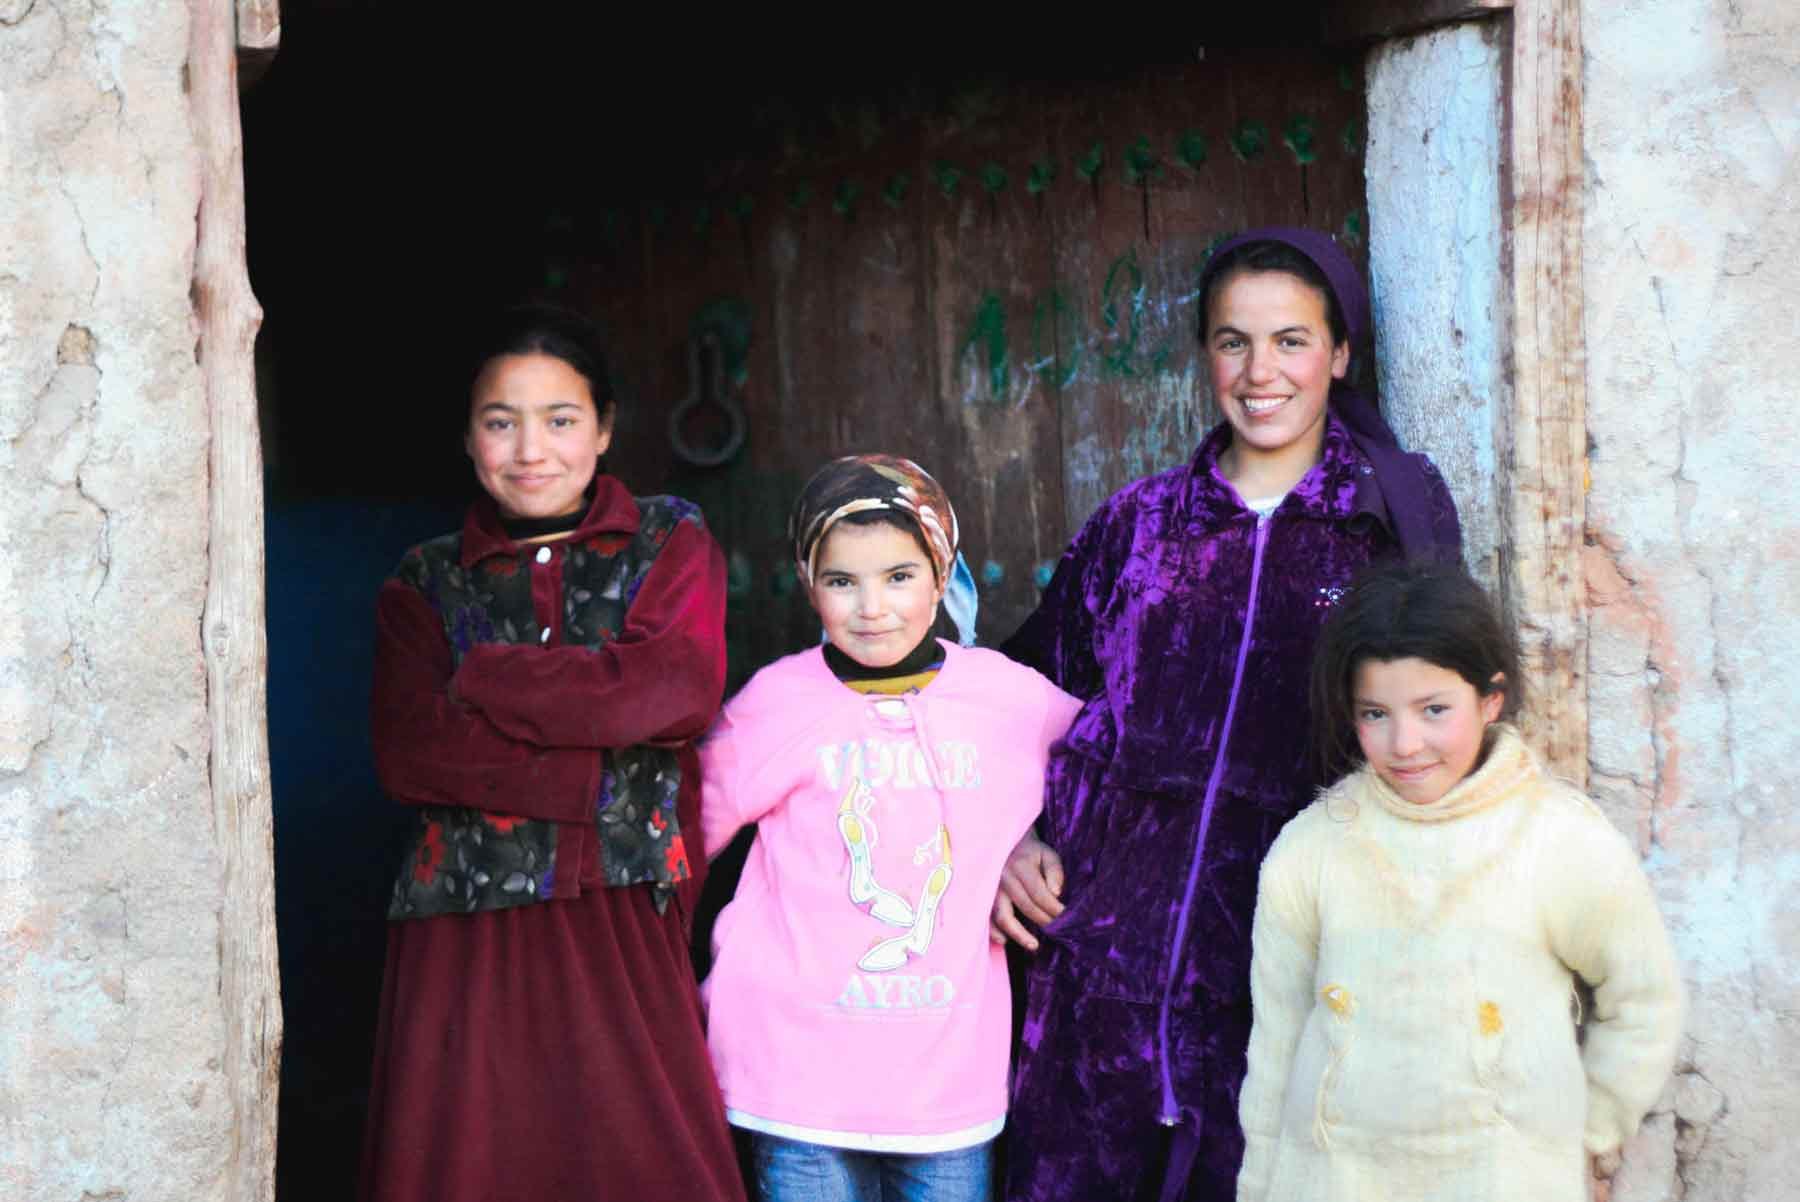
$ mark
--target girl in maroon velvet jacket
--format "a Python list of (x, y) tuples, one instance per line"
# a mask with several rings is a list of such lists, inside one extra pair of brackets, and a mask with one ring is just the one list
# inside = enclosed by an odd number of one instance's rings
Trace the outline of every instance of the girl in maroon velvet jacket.
[(688, 953), (688, 916), (699, 889), (696, 737), (709, 727), (724, 688), (724, 564), (695, 507), (670, 497), (635, 498), (597, 467), (611, 440), (614, 409), (605, 370), (585, 323), (551, 309), (511, 311), (481, 347), (465, 441), (483, 491), (459, 531), (414, 547), (380, 591), (371, 720), (377, 772), (393, 800), (419, 808), (416, 835), (395, 887), (360, 1195), (369, 1202), (490, 1202), (494, 1199), (741, 1200), (744, 1195), (706, 1048)]
[(1201, 278), (1202, 337), (1216, 399), (1225, 416), (1187, 464), (1132, 484), (1102, 505), (1073, 541), (1035, 612), (1003, 650), (1086, 702), (1064, 742), (1051, 751), (1040, 833), (1017, 848), (995, 910), (996, 930), (1036, 947), (1013, 908), (1040, 926), (1044, 945), (1032, 967), (1012, 1112), (1007, 1197), (1018, 1202), (1232, 1199), (1243, 1148), (1236, 1107), (1251, 1022), (1248, 968), (1258, 865), (1284, 822), (1308, 803), (1319, 780), (1306, 752), (1308, 667), (1319, 626), (1353, 575), (1370, 561), (1399, 555), (1456, 558), (1460, 540), (1451, 494), (1427, 459), (1400, 450), (1370, 397), (1350, 387), (1352, 359), (1367, 344), (1370, 305), (1358, 271), (1328, 236), (1307, 230), (1261, 229), (1221, 245)]

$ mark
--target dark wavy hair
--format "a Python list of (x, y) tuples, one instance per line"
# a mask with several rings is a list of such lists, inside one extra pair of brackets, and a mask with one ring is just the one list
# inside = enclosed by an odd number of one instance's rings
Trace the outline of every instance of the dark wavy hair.
[[(1510, 721), (1523, 706), (1525, 685), (1520, 669), (1516, 638), (1488, 594), (1458, 565), (1415, 563), (1383, 566), (1361, 575), (1344, 594), (1324, 625), (1315, 651), (1310, 690), (1317, 759), (1326, 780), (1334, 780), (1359, 766), (1363, 759), (1356, 736), (1353, 691), (1356, 670), (1365, 662), (1416, 658), (1458, 674), (1483, 698), (1498, 690), (1505, 694), (1499, 718)], [(1503, 680), (1499, 687), (1492, 683), (1497, 673)]]
[(1349, 337), (1348, 325), (1338, 298), (1326, 275), (1309, 257), (1293, 246), (1276, 240), (1260, 240), (1243, 243), (1205, 265), (1202, 294), (1199, 298), (1198, 335), (1202, 343), (1207, 339), (1211, 300), (1222, 284), (1238, 274), (1275, 272), (1288, 274), (1317, 289), (1324, 298), (1328, 324), (1334, 343), (1345, 343)]
[(583, 316), (563, 308), (542, 304), (526, 304), (509, 307), (494, 314), (477, 333), (467, 375), (470, 386), (492, 359), (510, 355), (543, 354), (561, 360), (583, 377), (588, 385), (599, 417), (604, 419), (617, 403), (596, 327)]

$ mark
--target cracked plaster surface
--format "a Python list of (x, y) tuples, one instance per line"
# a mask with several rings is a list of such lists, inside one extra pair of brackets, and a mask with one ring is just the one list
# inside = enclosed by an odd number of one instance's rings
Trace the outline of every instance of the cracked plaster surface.
[(1476, 575), (1491, 587), (1496, 584), (1500, 517), (1496, 502), (1496, 433), (1500, 415), (1512, 402), (1503, 369), (1504, 281), (1500, 273), (1501, 42), (1491, 23), (1470, 23), (1385, 43), (1371, 54), (1367, 69), (1369, 129), (1366, 163), (1371, 239), (1371, 278), (1383, 407), (1404, 446), (1430, 453), (1454, 491), (1464, 532), (1465, 557)]
[(198, 637), (206, 579), (207, 429), (190, 298), (199, 172), (183, 87), (188, 35), (184, 4), (0, 1), (0, 830), (0, 1101), (0, 1196), (25, 1202), (82, 1197), (223, 1198), (222, 1164), (232, 1119), (219, 1076), (217, 912), (221, 887), (207, 777), (206, 687)]
[[(1800, 484), (1791, 468), (1800, 433), (1800, 330), (1791, 319), (1792, 264), (1799, 260), (1800, 8), (1781, 0), (1591, 0), (1583, 5), (1585, 170), (1584, 280), (1591, 474), (1584, 568), (1591, 614), (1588, 675), (1591, 790), (1618, 826), (1636, 837), (1684, 963), (1692, 1008), (1682, 1058), (1663, 1098), (1628, 1149), (1611, 1201), (1785, 1199), (1800, 1176), (1800, 1148), (1786, 1134), (1800, 1119), (1800, 1095), (1774, 1066), (1800, 1061), (1800, 741), (1788, 710), (1800, 642)], [(1496, 94), (1500, 59), (1471, 25), (1387, 43), (1369, 58), (1371, 260), (1385, 401), (1404, 442), (1433, 453), (1463, 507), (1471, 566), (1490, 578), (1499, 517), (1492, 509), (1494, 413), (1509, 403), (1487, 343), (1504, 300), (1470, 266), (1496, 259), (1483, 227), (1492, 212), (1486, 172), (1500, 144), (1479, 118)]]
[(1795, 665), (1800, 654), (1800, 484), (1792, 470), (1800, 416), (1792, 395), (1800, 372), (1800, 333), (1791, 317), (1792, 265), (1800, 254), (1800, 169), (1800, 9), (1779, 0), (1591, 0), (1582, 6), (1587, 173), (1584, 254), (1591, 478), (1586, 574), (1590, 603), (1590, 752), (1593, 792), (1623, 829), (1635, 832), (1685, 966), (1690, 993), (1688, 1049), (1664, 1102), (1637, 1138), (1613, 1192), (1613, 1202), (1710, 1201), (1791, 1197), (1800, 1151), (1788, 1134), (1800, 1118), (1800, 1096), (1778, 1066), (1800, 1060), (1800, 749), (1790, 709)]
[[(221, 1197), (219, 1156), (230, 1126), (218, 1073), (216, 882), (206, 778), (205, 687), (197, 635), (205, 585), (205, 422), (188, 297), (198, 179), (182, 89), (186, 11), (176, 4), (0, 1), (0, 824), (0, 1168), (5, 1198)], [(1786, 702), (1797, 651), (1800, 544), (1793, 473), (1800, 338), (1787, 314), (1800, 228), (1793, 203), (1800, 146), (1800, 12), (1784, 0), (1592, 0), (1584, 5), (1589, 423), (1594, 445), (1587, 570), (1593, 609), (1589, 666), (1593, 790), (1623, 828), (1637, 833), (1687, 970), (1693, 1005), (1681, 1067), (1614, 1184), (1614, 1202), (1783, 1198), (1800, 1172), (1799, 1106), (1780, 1066), (1800, 1056), (1800, 744)]]

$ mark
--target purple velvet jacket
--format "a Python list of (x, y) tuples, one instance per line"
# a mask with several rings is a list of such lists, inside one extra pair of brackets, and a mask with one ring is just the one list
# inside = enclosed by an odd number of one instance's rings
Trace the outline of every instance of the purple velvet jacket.
[[(1249, 941), (1259, 864), (1282, 825), (1308, 802), (1319, 782), (1309, 762), (1306, 684), (1317, 628), (1354, 573), (1373, 560), (1399, 554), (1454, 557), (1460, 546), (1454, 504), (1434, 466), (1389, 444), (1385, 473), (1333, 407), (1320, 461), (1268, 518), (1259, 519), (1215, 469), (1230, 427), (1214, 428), (1188, 465), (1136, 482), (1107, 501), (1076, 536), (1035, 612), (1003, 649), (1087, 702), (1050, 762), (1040, 833), (1065, 861), (1065, 913), (1051, 925), (1031, 971), (1012, 1115), (1007, 1198), (1033, 1201), (1158, 1197), (1233, 1198), (1242, 1145), (1236, 1106), (1250, 1024)], [(1407, 539), (1388, 514), (1393, 493), (1405, 493)]]

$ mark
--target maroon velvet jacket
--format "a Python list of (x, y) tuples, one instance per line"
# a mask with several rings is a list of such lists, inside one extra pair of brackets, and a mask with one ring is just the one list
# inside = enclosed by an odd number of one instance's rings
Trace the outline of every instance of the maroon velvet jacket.
[[(697, 759), (691, 740), (709, 726), (724, 688), (724, 557), (688, 505), (671, 499), (641, 508), (617, 481), (601, 476), (590, 511), (570, 537), (543, 546), (512, 543), (487, 498), (473, 506), (454, 552), (437, 557), (432, 570), (478, 587), (433, 589), (443, 613), (400, 573), (380, 593), (372, 714), (374, 752), (381, 780), (394, 800), (422, 807), (471, 807), (468, 829), (492, 844), (536, 824), (555, 828), (552, 902), (390, 922), (360, 1194), (364, 1202), (489, 1202), (496, 1198), (690, 1198), (700, 1202), (743, 1202), (744, 1191), (706, 1049), (685, 924), (701, 885)], [(648, 742), (679, 743), (678, 822), (692, 837), (693, 875), (674, 886), (675, 914), (657, 912), (655, 884), (607, 887), (596, 821), (607, 750)], [(621, 552), (660, 515), (681, 514), (641, 577)], [(604, 629), (594, 616), (619, 610), (618, 629)], [(616, 583), (621, 590), (608, 606), (592, 604)], [(447, 847), (448, 869), (464, 846)]]
[(530, 613), (487, 612), (441, 616), (422, 593), (399, 578), (388, 580), (379, 596), (370, 730), (378, 775), (391, 798), (405, 804), (470, 807), (488, 812), (502, 831), (517, 819), (556, 823), (553, 897), (574, 897), (599, 861), (595, 817), (606, 749), (646, 743), (677, 747), (682, 773), (680, 808), (687, 829), (696, 831), (698, 766), (691, 741), (706, 730), (721, 700), (725, 671), (723, 624), (725, 570), (718, 546), (697, 522), (678, 521), (629, 603), (622, 629), (580, 632), (581, 643), (568, 642), (566, 624), (586, 597), (566, 596), (565, 571), (573, 557), (614, 555), (639, 528), (639, 505), (616, 479), (601, 476), (588, 514), (567, 538), (544, 544), (516, 544), (506, 536), (490, 498), (472, 506), (461, 536), (459, 563), (463, 572), (529, 579)]

